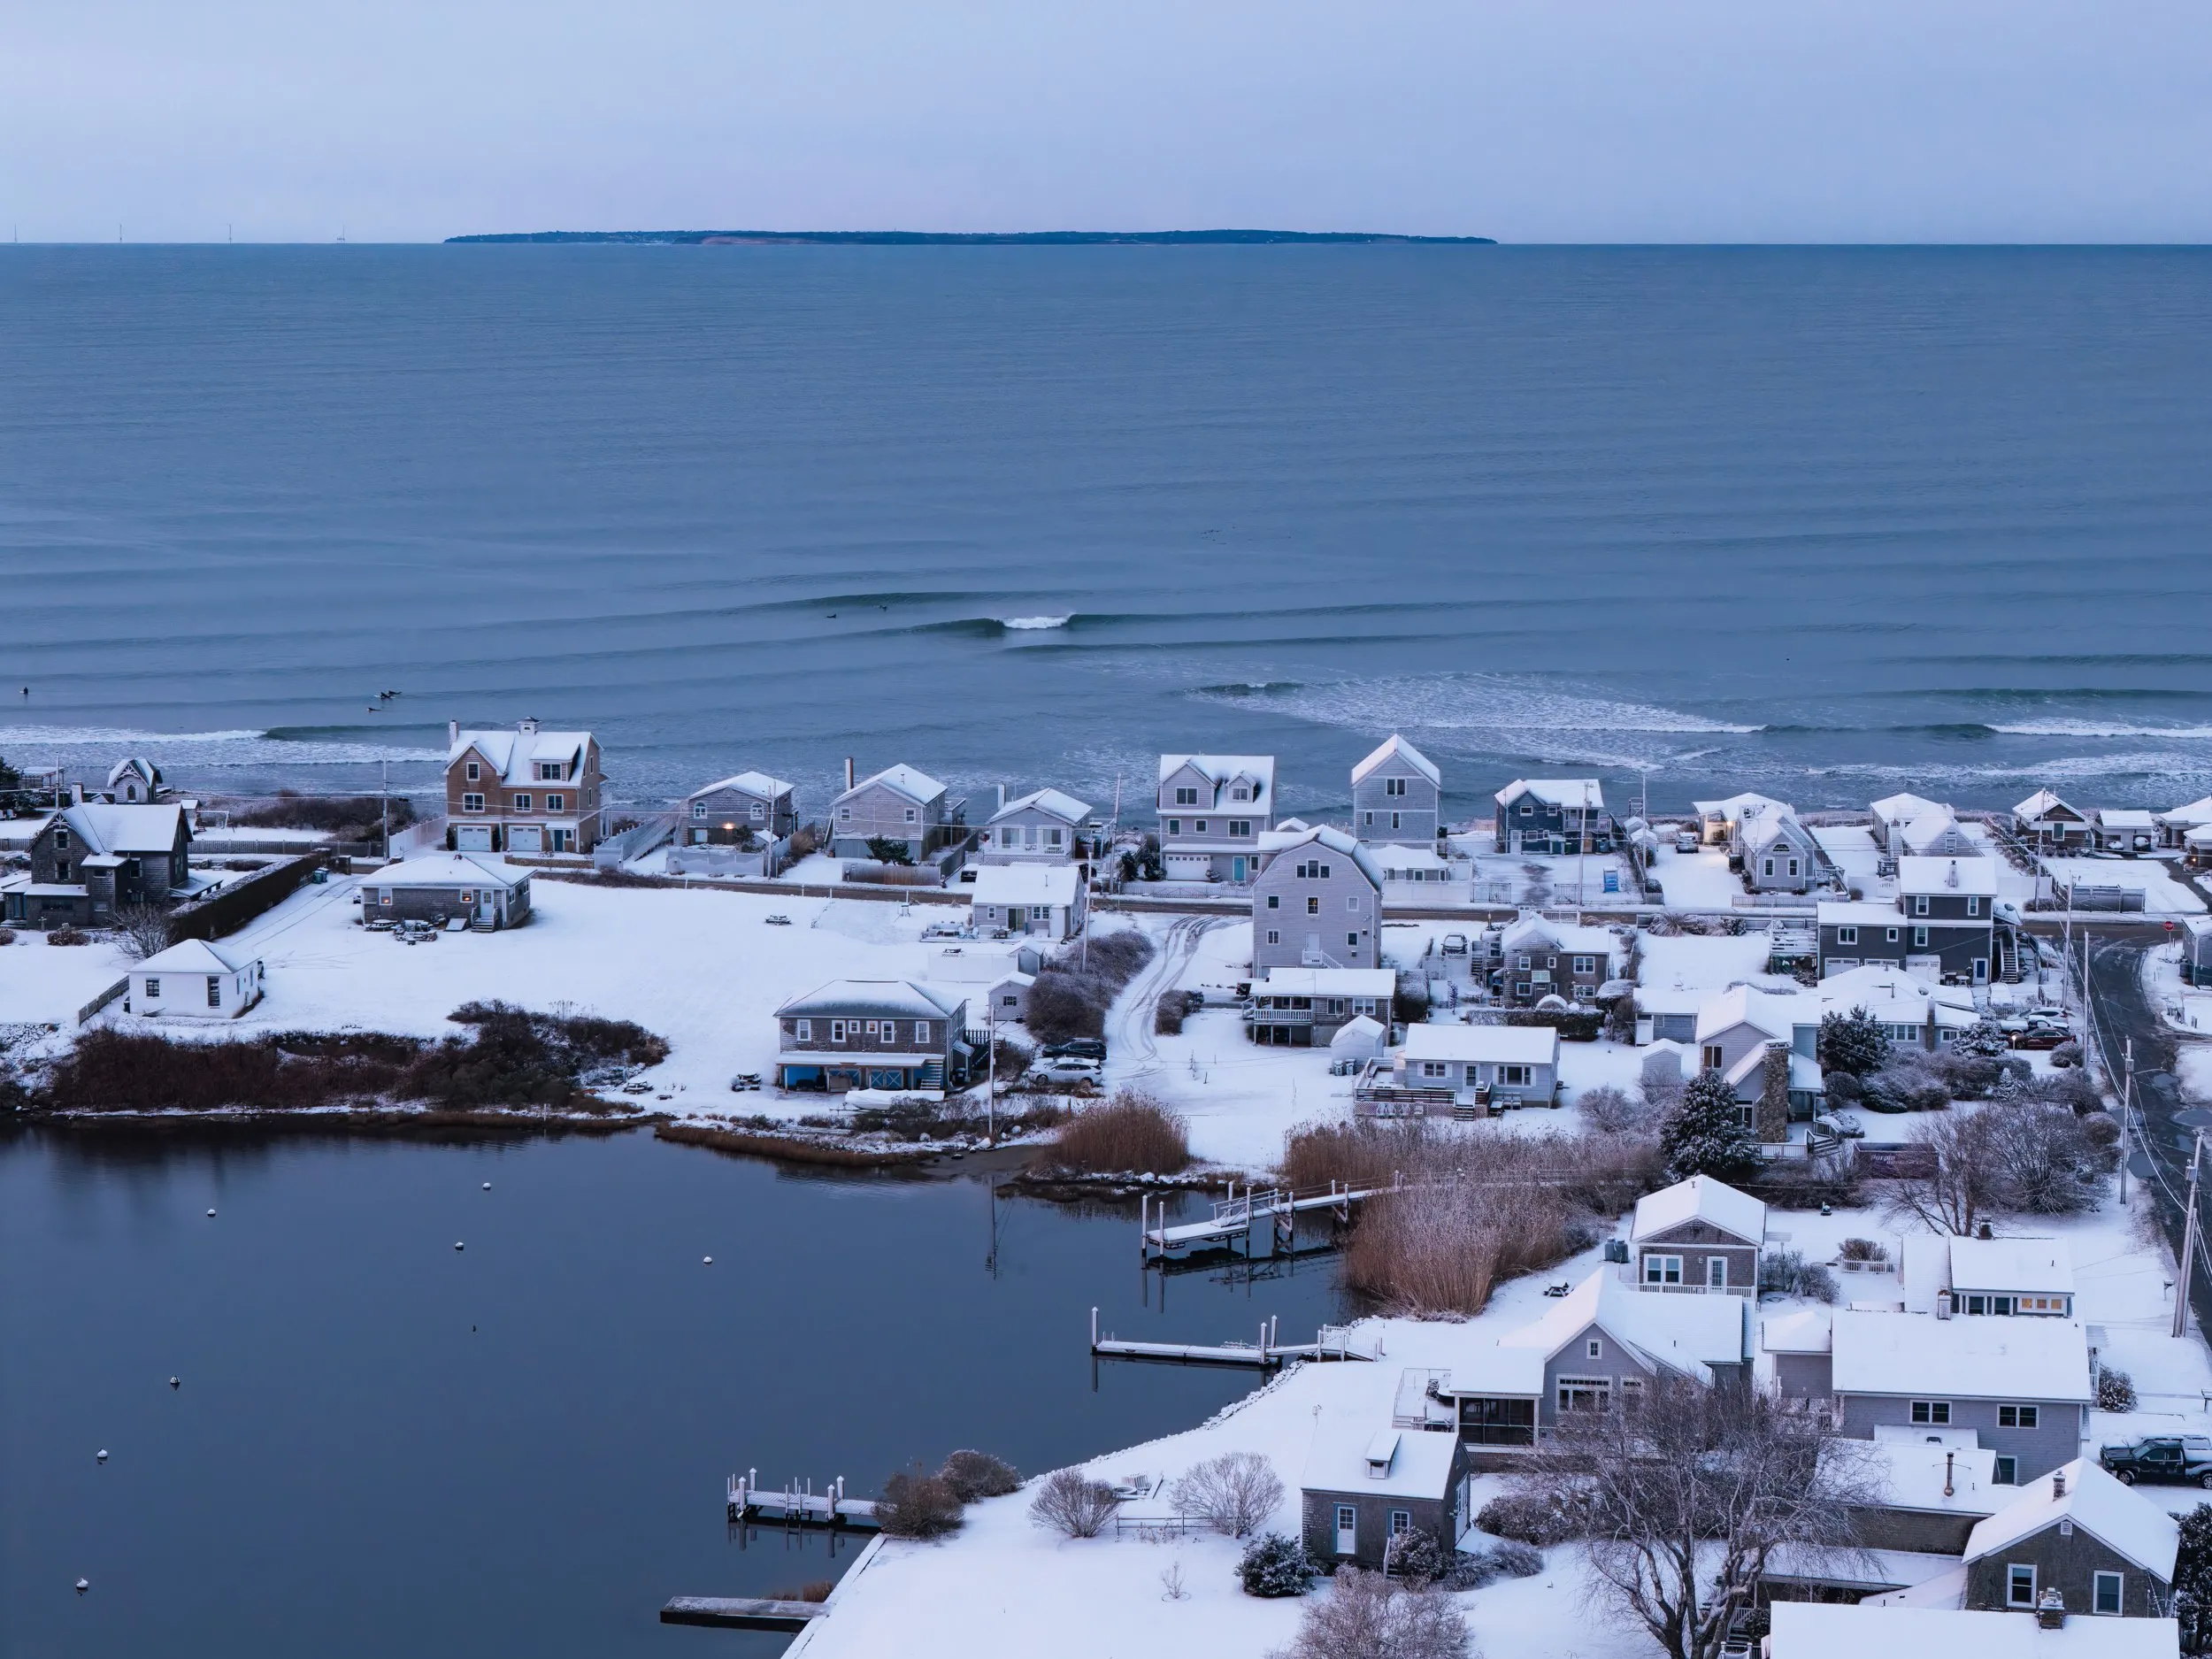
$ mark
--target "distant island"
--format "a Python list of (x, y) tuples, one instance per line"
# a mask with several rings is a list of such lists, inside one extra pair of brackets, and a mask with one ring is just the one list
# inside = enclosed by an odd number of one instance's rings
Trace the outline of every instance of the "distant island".
[(1115, 232), (945, 233), (941, 232), (714, 230), (672, 231), (564, 231), (479, 234), (447, 238), (449, 243), (600, 243), (649, 245), (810, 244), (894, 246), (966, 245), (990, 246), (1274, 244), (1279, 243), (1471, 245), (1496, 245), (1494, 238), (1473, 236), (1433, 236), (1376, 233), (1286, 231), (1259, 229), (1215, 229), (1189, 231)]

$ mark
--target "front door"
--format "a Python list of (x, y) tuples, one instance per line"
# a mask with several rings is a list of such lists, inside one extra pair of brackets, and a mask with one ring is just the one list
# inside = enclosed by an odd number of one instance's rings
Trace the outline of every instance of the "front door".
[(1233, 857), (1233, 880), (1239, 883), (1244, 882), (1248, 878), (1248, 861), (1246, 857), (1239, 856)]
[(1337, 1555), (1348, 1557), (1356, 1554), (1357, 1511), (1355, 1505), (1337, 1505), (1336, 1509), (1335, 1548)]

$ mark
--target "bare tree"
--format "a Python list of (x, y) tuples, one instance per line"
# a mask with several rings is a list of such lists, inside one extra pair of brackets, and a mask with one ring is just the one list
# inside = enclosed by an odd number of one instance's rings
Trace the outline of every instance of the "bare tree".
[(1906, 1160), (1900, 1160), (1903, 1172), (1893, 1183), (1887, 1208), (1894, 1217), (1916, 1221), (1933, 1232), (1969, 1237), (1985, 1217), (1999, 1207), (2001, 1174), (1992, 1113), (1945, 1113), (1918, 1126)]
[(1033, 1523), (1055, 1529), (1071, 1538), (1095, 1538), (1114, 1517), (1118, 1503), (1111, 1486), (1086, 1476), (1079, 1469), (1069, 1468), (1055, 1471), (1042, 1482), (1029, 1510)]
[(1310, 1602), (1293, 1643), (1270, 1655), (1270, 1659), (1469, 1659), (1473, 1648), (1467, 1625), (1453, 1598), (1445, 1594), (1405, 1588), (1378, 1574), (1347, 1566), (1337, 1571), (1327, 1595)]
[(2065, 1105), (2036, 1103), (1986, 1109), (1974, 1117), (1990, 1119), (1990, 1135), (2000, 1193), (2006, 1209), (2033, 1214), (2072, 1214), (2092, 1207), (2098, 1189), (2088, 1179), (2100, 1172), (2101, 1159), (2077, 1113)]
[(168, 915), (159, 907), (142, 902), (117, 907), (112, 923), (118, 943), (126, 955), (135, 960), (146, 960), (169, 947), (172, 941)]
[(1611, 1133), (1638, 1131), (1646, 1127), (1654, 1115), (1646, 1101), (1635, 1099), (1617, 1087), (1608, 1084), (1585, 1090), (1578, 1097), (1578, 1104), (1586, 1120), (1597, 1130)]
[(1253, 1452), (1232, 1452), (1199, 1463), (1177, 1480), (1170, 1492), (1175, 1510), (1203, 1518), (1215, 1531), (1233, 1537), (1246, 1537), (1269, 1520), (1284, 1500), (1285, 1489), (1266, 1457)]
[(1663, 1372), (1625, 1409), (1563, 1414), (1557, 1431), (1539, 1447), (1518, 1481), (1521, 1490), (1582, 1517), (1595, 1598), (1620, 1617), (1646, 1629), (1672, 1659), (1710, 1659), (1718, 1654), (1734, 1615), (1747, 1607), (1774, 1553), (1788, 1546), (1816, 1551), (1855, 1549), (1848, 1507), (1869, 1497), (1855, 1448), (1839, 1441), (1807, 1405), (1742, 1383), (1705, 1385)]

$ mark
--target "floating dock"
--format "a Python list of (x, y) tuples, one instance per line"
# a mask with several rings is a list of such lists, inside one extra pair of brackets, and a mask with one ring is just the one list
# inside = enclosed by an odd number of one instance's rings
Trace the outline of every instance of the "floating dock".
[(666, 1624), (790, 1632), (804, 1629), (811, 1621), (824, 1616), (827, 1609), (822, 1603), (766, 1599), (680, 1596), (671, 1598), (660, 1610), (660, 1623)]
[(1092, 1308), (1090, 1350), (1094, 1357), (1168, 1363), (1235, 1366), (1273, 1369), (1295, 1360), (1330, 1361), (1372, 1361), (1378, 1355), (1353, 1346), (1348, 1327), (1322, 1325), (1311, 1343), (1282, 1343), (1276, 1340), (1277, 1323), (1273, 1318), (1262, 1323), (1256, 1343), (1235, 1341), (1210, 1345), (1128, 1340), (1098, 1334), (1098, 1309)]
[(726, 1486), (726, 1510), (729, 1522), (871, 1531), (879, 1530), (875, 1500), (847, 1497), (841, 1475), (818, 1494), (810, 1482), (772, 1488), (759, 1486), (756, 1471), (749, 1470), (745, 1475), (730, 1474)]

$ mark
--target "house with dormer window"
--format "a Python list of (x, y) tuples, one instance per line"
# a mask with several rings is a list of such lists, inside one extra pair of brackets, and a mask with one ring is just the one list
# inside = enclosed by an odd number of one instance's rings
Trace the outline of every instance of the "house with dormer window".
[(193, 889), (188, 856), (192, 833), (183, 810), (176, 803), (120, 805), (82, 801), (49, 814), (33, 835), (29, 848), (29, 880), (11, 885), (4, 895), (6, 922), (34, 927), (107, 926), (119, 909), (142, 904), (167, 906)]
[(447, 847), (453, 852), (496, 852), (522, 856), (588, 854), (601, 837), (603, 781), (599, 745), (588, 731), (548, 731), (534, 719), (524, 719), (513, 729), (465, 729), (450, 722), (446, 776)]
[(1274, 968), (1377, 969), (1380, 964), (1382, 872), (1371, 851), (1343, 832), (1324, 826), (1307, 829), (1278, 849), (1253, 883), (1253, 971), (1263, 977)]
[(1169, 879), (1248, 883), (1258, 872), (1261, 834), (1267, 830), (1275, 803), (1275, 762), (1273, 757), (1173, 754), (1160, 757), (1156, 803), (1158, 836), (1165, 875)]

